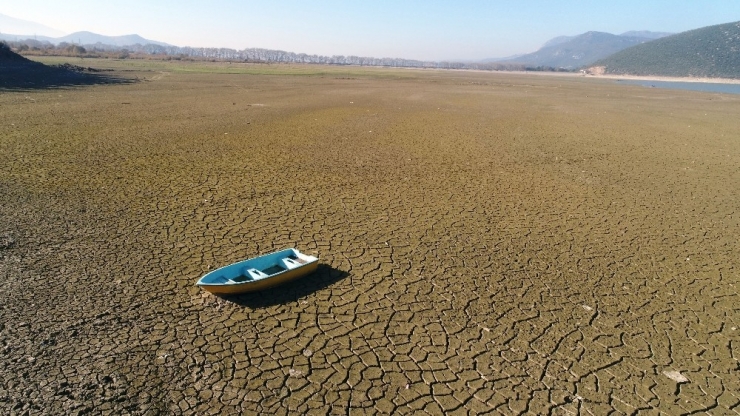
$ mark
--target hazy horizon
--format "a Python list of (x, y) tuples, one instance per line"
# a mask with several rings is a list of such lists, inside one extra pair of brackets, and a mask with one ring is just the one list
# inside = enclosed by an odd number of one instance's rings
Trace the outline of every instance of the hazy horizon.
[[(21, 4), (8, 4), (0, 7), (0, 14), (39, 24), (66, 34), (85, 31), (111, 36), (137, 34), (145, 38), (178, 46), (275, 49), (306, 54), (385, 57), (438, 61), (445, 60), (468, 61), (502, 57), (533, 52), (553, 37), (597, 31), (619, 34), (633, 29), (676, 33), (701, 27), (740, 20), (740, 3), (728, 2), (686, 4), (668, 1), (647, 2), (628, 0), (615, 5), (585, 4), (573, 1), (551, 2), (535, 1), (524, 4), (506, 1), (423, 2), (419, 1), (392, 2), (388, 1), (364, 2), (320, 1), (308, 4), (294, 0), (277, 2), (245, 2), (222, 0), (203, 4), (192, 0), (178, 2), (167, 0), (153, 3), (140, 0), (97, 2), (86, 0), (72, 0), (62, 3), (28, 0)], [(1, 27), (0, 32), (13, 33)]]

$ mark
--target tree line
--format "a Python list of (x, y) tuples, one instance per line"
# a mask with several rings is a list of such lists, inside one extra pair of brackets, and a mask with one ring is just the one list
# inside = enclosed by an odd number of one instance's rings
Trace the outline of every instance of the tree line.
[(238, 50), (227, 48), (189, 47), (167, 46), (152, 44), (142, 45), (138, 44), (120, 47), (98, 43), (82, 45), (71, 44), (63, 42), (57, 45), (31, 39), (6, 42), (15, 50), (26, 55), (55, 55), (93, 57), (137, 58), (211, 60), (215, 61), (236, 61), (256, 63), (300, 63), (334, 65), (345, 65), (414, 68), (443, 69), (494, 70), (507, 70), (516, 71), (535, 70), (540, 71), (557, 69), (544, 67), (530, 68), (523, 64), (497, 63), (479, 63), (443, 61), (426, 61), (398, 58), (382, 58), (336, 55), (328, 56), (259, 48), (249, 48)]

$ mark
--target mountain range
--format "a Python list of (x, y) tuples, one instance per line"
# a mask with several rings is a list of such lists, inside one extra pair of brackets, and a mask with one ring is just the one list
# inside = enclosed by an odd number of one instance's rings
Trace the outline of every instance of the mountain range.
[(110, 36), (102, 35), (86, 31), (80, 31), (62, 37), (56, 38), (51, 42), (56, 44), (63, 42), (85, 45), (94, 45), (100, 43), (100, 44), (117, 46), (121, 47), (138, 44), (143, 45), (150, 44), (162, 46), (173, 46), (166, 43), (152, 40), (146, 39), (136, 34), (132, 34), (119, 36)]
[[(592, 67), (588, 72), (593, 73), (735, 78), (740, 78), (740, 22), (710, 26), (673, 35), (665, 32), (631, 31), (616, 35), (603, 32), (592, 31), (573, 36), (560, 36), (549, 40), (536, 52), (511, 57), (471, 62), (426, 62), (402, 59), (334, 56), (328, 57), (254, 48), (239, 51), (222, 48), (199, 48), (179, 47), (141, 37), (135, 34), (120, 36), (107, 36), (84, 31), (62, 36), (54, 29), (32, 22), (25, 21), (0, 14), (0, 39), (16, 44), (25, 42), (39, 48), (45, 42), (55, 45), (69, 43), (106, 51), (119, 51), (125, 48), (137, 53), (175, 55), (197, 58), (240, 60), (251, 62), (273, 62), (369, 65), (456, 69), (503, 69), (516, 70), (552, 68), (570, 70)], [(9, 34), (10, 30), (28, 33), (33, 30), (34, 35), (21, 35)]]
[[(600, 32), (589, 32), (574, 36), (560, 36), (547, 41), (541, 49), (533, 53), (516, 55), (500, 58), (483, 59), (477, 62), (484, 63), (519, 64), (531, 67), (547, 67), (573, 69), (589, 65), (597, 60), (629, 47), (668, 35), (669, 33), (645, 31), (631, 31), (616, 35)], [(120, 36), (107, 36), (84, 31), (63, 35), (61, 31), (33, 22), (23, 20), (0, 14), (0, 40), (11, 41), (22, 41), (29, 39), (40, 42), (48, 42), (56, 46), (63, 42), (85, 46), (107, 45), (119, 48), (135, 45), (154, 45), (166, 47), (173, 46), (163, 42), (147, 39), (135, 34)]]
[(145, 45), (149, 44), (163, 46), (173, 46), (166, 43), (147, 39), (135, 34), (116, 36), (110, 36), (102, 35), (86, 31), (80, 31), (65, 36), (57, 37), (19, 35), (12, 34), (0, 33), (0, 40), (13, 41), (21, 41), (27, 39), (32, 39), (42, 42), (48, 42), (52, 44), (57, 45), (63, 42), (87, 46), (89, 45), (93, 46), (97, 44), (122, 47), (139, 44), (140, 45)]
[[(644, 31), (631, 31), (625, 32), (617, 36), (629, 38), (642, 38), (650, 40), (656, 39), (667, 36), (671, 35), (673, 33), (661, 32), (655, 32), (643, 30)], [(543, 48), (556, 45), (563, 44), (575, 39), (582, 35), (576, 35), (572, 36), (559, 36), (552, 39), (547, 42), (543, 45)]]
[(135, 34), (119, 36), (110, 36), (102, 35), (86, 31), (77, 32), (65, 35), (62, 31), (37, 23), (16, 18), (2, 14), (0, 14), (0, 40), (11, 41), (19, 41), (30, 39), (41, 42), (48, 42), (55, 45), (63, 42), (81, 45), (93, 45), (100, 44), (121, 47), (138, 44), (143, 45), (151, 44), (162, 46), (173, 46), (166, 43), (147, 39)]
[(669, 33), (644, 31), (632, 31), (617, 35), (603, 32), (592, 31), (574, 36), (559, 36), (548, 41), (538, 51), (511, 59), (501, 60), (496, 62), (518, 63), (533, 67), (546, 67), (570, 69), (574, 69), (589, 65), (612, 54), (636, 45), (644, 43), (670, 35)]

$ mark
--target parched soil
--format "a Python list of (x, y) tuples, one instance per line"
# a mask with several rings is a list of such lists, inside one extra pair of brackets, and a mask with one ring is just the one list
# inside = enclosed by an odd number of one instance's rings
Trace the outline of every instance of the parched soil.
[[(619, 86), (608, 80), (502, 74), (345, 68), (219, 65), (157, 64), (155, 70), (102, 61), (82, 66), (118, 65), (144, 82), (0, 93), (0, 414), (165, 413), (186, 414), (388, 413), (619, 414), (740, 413), (740, 272), (738, 265), (740, 225), (740, 96)], [(289, 246), (320, 257), (322, 266), (310, 277), (265, 292), (222, 300), (193, 286), (203, 273), (231, 262)]]

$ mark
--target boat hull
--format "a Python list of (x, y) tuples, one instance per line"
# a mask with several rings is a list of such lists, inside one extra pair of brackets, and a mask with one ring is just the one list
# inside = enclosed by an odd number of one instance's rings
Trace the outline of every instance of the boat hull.
[(315, 271), (318, 266), (318, 258), (303, 254), (295, 249), (287, 249), (281, 251), (245, 260), (217, 269), (203, 276), (196, 284), (209, 292), (219, 295), (228, 295), (259, 291), (295, 280)]

